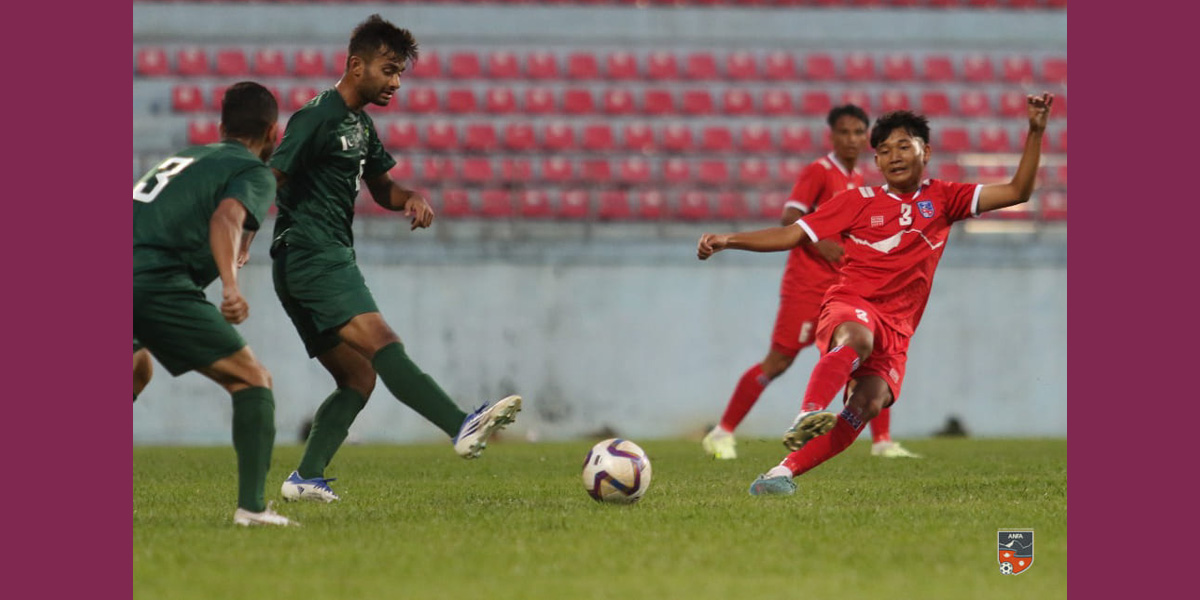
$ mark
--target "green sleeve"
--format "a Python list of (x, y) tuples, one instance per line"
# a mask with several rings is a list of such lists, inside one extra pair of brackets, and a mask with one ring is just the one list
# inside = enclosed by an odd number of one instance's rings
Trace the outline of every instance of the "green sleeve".
[(264, 165), (258, 165), (240, 172), (229, 180), (220, 199), (235, 198), (244, 205), (248, 213), (244, 226), (245, 230), (257, 230), (265, 218), (268, 210), (275, 196), (276, 188), (276, 181), (269, 168)]
[(297, 112), (289, 119), (280, 145), (274, 152), (268, 164), (271, 167), (291, 176), (297, 168), (304, 169), (308, 164), (328, 151), (329, 136), (323, 134), (327, 129), (325, 120), (314, 106), (306, 106)]
[(373, 121), (367, 121), (367, 153), (363, 173), (363, 178), (369, 180), (388, 171), (396, 165), (396, 161), (385, 149), (378, 135)]

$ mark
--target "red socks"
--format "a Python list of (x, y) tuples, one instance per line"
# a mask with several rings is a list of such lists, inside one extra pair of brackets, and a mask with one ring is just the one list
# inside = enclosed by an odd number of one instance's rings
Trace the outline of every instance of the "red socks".
[(734, 431), (758, 399), (765, 388), (771, 380), (763, 374), (761, 363), (755, 365), (745, 372), (737, 384), (726, 410), (720, 422), (720, 426), (727, 431)]
[(872, 434), (872, 439), (873, 443), (891, 441), (890, 434), (890, 408), (883, 408), (875, 418), (870, 421), (870, 427)]
[(809, 379), (802, 405), (802, 411), (819, 411), (827, 408), (837, 393), (848, 381), (853, 370), (858, 367), (859, 359), (856, 353), (851, 349), (844, 346), (838, 346), (822, 356), (815, 366)]
[(786, 457), (781, 464), (791, 470), (793, 477), (798, 476), (821, 464), (849, 447), (861, 432), (864, 425), (857, 413), (853, 412), (848, 406), (838, 417), (837, 422), (833, 430), (826, 434), (816, 437), (805, 444), (800, 450), (793, 452)]

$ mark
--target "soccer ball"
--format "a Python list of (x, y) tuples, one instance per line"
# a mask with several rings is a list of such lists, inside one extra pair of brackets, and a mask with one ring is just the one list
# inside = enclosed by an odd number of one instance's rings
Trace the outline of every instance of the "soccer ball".
[(1007, 562), (1002, 562), (1000, 565), (1000, 570), (1003, 575), (1008, 575), (1013, 573), (1013, 567), (1011, 563)]
[(634, 503), (644, 495), (651, 481), (652, 470), (650, 460), (638, 445), (630, 441), (618, 438), (611, 438), (598, 443), (589, 451), (583, 465), (582, 478), (584, 488), (593, 499), (599, 502), (625, 504)]

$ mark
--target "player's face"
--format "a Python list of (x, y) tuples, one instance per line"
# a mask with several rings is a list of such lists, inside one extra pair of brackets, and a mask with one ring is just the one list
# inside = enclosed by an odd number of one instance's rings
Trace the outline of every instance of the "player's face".
[(892, 131), (888, 138), (875, 148), (875, 161), (885, 178), (889, 186), (903, 193), (914, 191), (918, 188), (923, 177), (924, 167), (929, 158), (929, 149), (920, 138), (914, 137), (901, 127)]
[(406, 60), (399, 58), (393, 53), (384, 51), (378, 53), (365, 65), (362, 77), (359, 83), (359, 94), (370, 103), (380, 106), (385, 106), (389, 103), (401, 84), (401, 76), (407, 67)]
[(859, 155), (866, 145), (868, 138), (867, 125), (856, 117), (845, 115), (837, 120), (831, 130), (831, 140), (836, 156), (844, 162), (852, 162), (857, 161)]

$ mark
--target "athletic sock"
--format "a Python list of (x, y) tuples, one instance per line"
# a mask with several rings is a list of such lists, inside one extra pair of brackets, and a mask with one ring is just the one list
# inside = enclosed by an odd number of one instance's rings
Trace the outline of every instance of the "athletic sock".
[(832, 349), (821, 358), (814, 367), (807, 386), (802, 405), (802, 411), (816, 411), (825, 410), (832, 401), (836, 394), (848, 381), (852, 372), (858, 367), (859, 359), (856, 353), (851, 349), (844, 346), (839, 346)]
[(747, 370), (740, 379), (734, 391), (720, 422), (720, 427), (729, 432), (734, 431), (757, 401), (759, 397), (771, 380), (763, 372), (761, 362)]
[(431, 377), (424, 373), (412, 362), (399, 342), (394, 342), (379, 350), (372, 359), (372, 364), (388, 389), (396, 398), (413, 409), (452, 437), (457, 435), (466, 415), (446, 394)]
[(876, 417), (869, 422), (873, 443), (886, 442), (891, 441), (890, 432), (890, 408), (883, 408)]
[(838, 417), (836, 425), (829, 433), (816, 437), (809, 441), (800, 449), (788, 455), (781, 464), (789, 469), (794, 477), (806, 472), (845, 450), (859, 435), (865, 424), (858, 415), (850, 407), (846, 407)]
[(232, 393), (233, 416), (232, 425), (233, 444), (237, 456), (238, 470), (238, 507), (253, 512), (261, 512), (267, 509), (264, 497), (265, 480), (269, 470), (275, 434), (273, 391), (264, 387), (254, 387)]
[(297, 470), (301, 478), (309, 479), (323, 477), (326, 468), (348, 435), (349, 428), (367, 401), (359, 392), (348, 388), (339, 388), (324, 400), (314, 416), (302, 459)]

